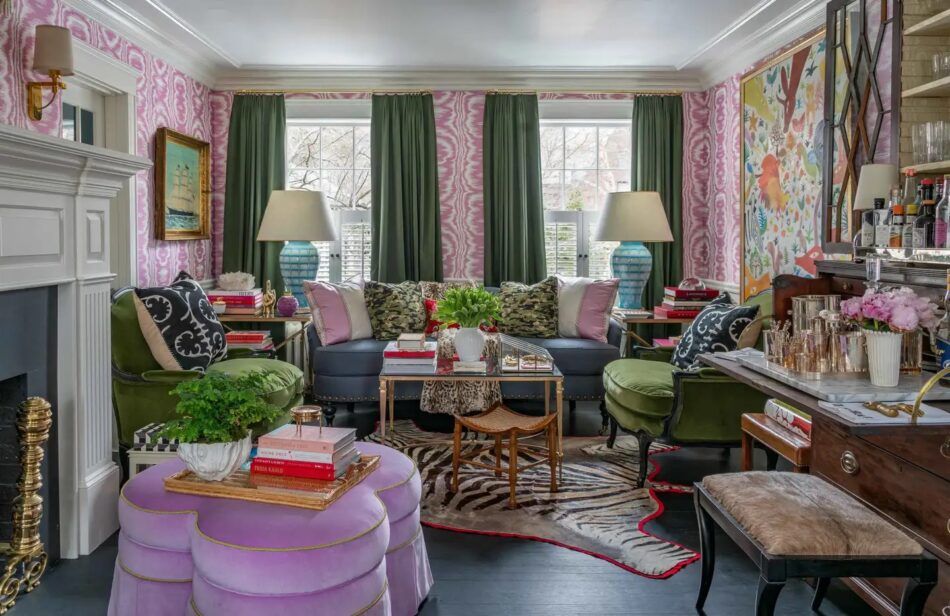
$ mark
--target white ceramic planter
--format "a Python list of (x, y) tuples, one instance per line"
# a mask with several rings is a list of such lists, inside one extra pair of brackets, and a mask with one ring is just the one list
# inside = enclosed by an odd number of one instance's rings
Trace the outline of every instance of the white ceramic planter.
[(876, 386), (883, 387), (894, 387), (898, 385), (900, 375), (901, 357), (903, 334), (899, 333), (872, 331), (865, 329), (864, 333), (866, 338), (868, 367), (871, 383)]
[(461, 361), (465, 362), (480, 361), (485, 344), (483, 333), (477, 328), (460, 328), (457, 332), (454, 341), (456, 351)]
[(252, 446), (252, 436), (249, 430), (247, 437), (241, 441), (222, 443), (180, 443), (178, 447), (179, 457), (186, 463), (187, 467), (200, 478), (211, 481), (221, 481), (240, 468), (249, 457)]

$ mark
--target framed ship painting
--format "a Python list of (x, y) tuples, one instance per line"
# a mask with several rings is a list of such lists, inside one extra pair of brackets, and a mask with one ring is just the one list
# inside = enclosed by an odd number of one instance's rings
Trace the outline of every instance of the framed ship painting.
[(155, 170), (155, 224), (156, 238), (163, 240), (179, 240), (210, 239), (210, 144), (167, 128), (159, 128), (156, 135)]
[(811, 277), (816, 275), (815, 260), (822, 258), (822, 226), (821, 215), (826, 43), (823, 30), (745, 75), (740, 82), (741, 136), (741, 295), (743, 300), (771, 287), (772, 279), (780, 273)]

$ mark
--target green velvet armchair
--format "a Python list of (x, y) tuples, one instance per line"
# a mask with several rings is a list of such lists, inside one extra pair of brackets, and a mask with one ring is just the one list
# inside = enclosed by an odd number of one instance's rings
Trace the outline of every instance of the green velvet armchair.
[[(639, 447), (639, 468), (638, 487), (642, 487), (646, 479), (648, 454), (651, 443), (655, 440), (677, 445), (735, 447), (741, 443), (741, 414), (751, 412), (760, 412), (767, 398), (764, 394), (711, 368), (704, 368), (694, 372), (683, 371), (670, 364), (672, 349), (634, 348), (634, 358), (615, 360), (604, 369), (605, 402), (610, 430), (607, 445), (612, 448), (619, 428), (636, 436)], [(760, 306), (759, 321), (766, 326), (772, 314), (770, 291), (746, 301)]]
[[(132, 445), (135, 431), (150, 423), (162, 423), (174, 418), (177, 399), (171, 392), (179, 382), (200, 378), (202, 374), (192, 371), (164, 371), (154, 358), (140, 330), (130, 288), (122, 288), (113, 294), (111, 311), (113, 404), (118, 430), (120, 446), (124, 451)], [(268, 401), (284, 409), (285, 413), (273, 424), (259, 426), (253, 431), (258, 434), (290, 421), (290, 408), (303, 403), (303, 373), (294, 365), (282, 361), (257, 356), (245, 350), (230, 351), (227, 358), (209, 367), (208, 372), (239, 374), (260, 371), (265, 373), (270, 388), (266, 395)]]

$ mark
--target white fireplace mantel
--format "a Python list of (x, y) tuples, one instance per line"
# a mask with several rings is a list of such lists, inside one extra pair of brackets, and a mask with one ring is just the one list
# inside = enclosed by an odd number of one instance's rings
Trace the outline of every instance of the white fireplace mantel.
[[(118, 528), (117, 512), (120, 472), (112, 458), (113, 428), (111, 385), (110, 285), (114, 278), (110, 245), (113, 199), (128, 178), (152, 165), (148, 159), (81, 144), (9, 126), (0, 126), (0, 292), (38, 286), (57, 287), (56, 419), (58, 426), (61, 553), (66, 559), (90, 553)], [(130, 215), (117, 218), (135, 220), (133, 199)]]

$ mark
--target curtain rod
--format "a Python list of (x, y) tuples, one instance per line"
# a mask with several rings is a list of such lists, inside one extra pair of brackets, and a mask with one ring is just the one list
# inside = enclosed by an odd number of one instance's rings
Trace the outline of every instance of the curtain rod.
[[(623, 94), (645, 96), (680, 96), (685, 92), (681, 90), (615, 90), (572, 88), (563, 89), (495, 89), (481, 90), (463, 89), (467, 91), (483, 91), (487, 94)], [(394, 90), (355, 88), (341, 89), (300, 88), (296, 89), (245, 89), (231, 90), (236, 94), (334, 94), (357, 93), (380, 94), (432, 94), (434, 90)], [(452, 88), (445, 88), (447, 92)]]

